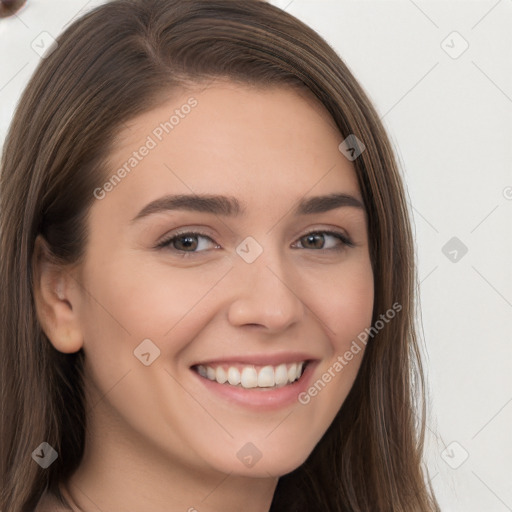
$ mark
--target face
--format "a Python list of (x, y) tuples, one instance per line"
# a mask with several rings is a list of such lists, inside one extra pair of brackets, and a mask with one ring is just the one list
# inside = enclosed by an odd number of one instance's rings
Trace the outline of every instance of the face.
[(88, 393), (97, 393), (89, 413), (91, 430), (116, 432), (115, 439), (143, 457), (150, 453), (182, 467), (260, 477), (289, 473), (307, 458), (334, 418), (353, 384), (365, 349), (360, 342), (356, 351), (353, 341), (372, 322), (373, 278), (369, 256), (366, 217), (353, 165), (337, 148), (343, 139), (327, 112), (307, 93), (284, 88), (259, 89), (217, 81), (205, 89), (181, 91), (122, 128), (108, 162), (109, 174), (102, 189), (97, 189), (88, 221), (90, 234), (84, 264), (75, 272), (82, 290), (75, 306), (85, 350)]

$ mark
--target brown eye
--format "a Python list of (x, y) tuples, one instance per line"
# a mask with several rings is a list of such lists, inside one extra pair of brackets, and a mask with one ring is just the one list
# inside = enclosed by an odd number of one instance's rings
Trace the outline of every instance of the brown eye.
[(0, 0), (0, 18), (5, 18), (14, 15), (26, 2), (26, 0)]
[(214, 244), (216, 249), (220, 247), (206, 234), (198, 232), (180, 232), (182, 233), (177, 233), (159, 243), (157, 247), (161, 249), (166, 248), (176, 253), (187, 254), (193, 254), (202, 252), (208, 249), (208, 243), (205, 244), (198, 240), (204, 239)]
[(320, 249), (323, 247), (324, 243), (324, 238), (322, 234), (320, 233), (312, 233), (307, 235), (306, 235), (301, 239), (302, 243), (306, 245), (306, 248), (313, 248)]
[(173, 243), (174, 247), (180, 250), (184, 250), (193, 252), (198, 246), (197, 237), (193, 235), (180, 235), (174, 239)]
[[(329, 230), (312, 231), (304, 235), (300, 239), (300, 243), (304, 249), (334, 250), (341, 250), (347, 247), (354, 247), (353, 242), (346, 236), (343, 233)], [(328, 239), (335, 240), (334, 246), (329, 242)]]

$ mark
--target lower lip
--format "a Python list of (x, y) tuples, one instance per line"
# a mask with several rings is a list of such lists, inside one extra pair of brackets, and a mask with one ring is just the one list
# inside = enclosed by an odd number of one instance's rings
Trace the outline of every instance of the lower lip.
[(274, 410), (282, 408), (298, 402), (298, 395), (307, 389), (311, 380), (312, 375), (317, 364), (317, 361), (310, 361), (305, 368), (301, 377), (293, 383), (277, 388), (251, 388), (247, 389), (226, 384), (221, 384), (201, 376), (196, 371), (191, 370), (205, 387), (211, 392), (224, 398), (231, 402), (247, 407), (259, 410)]

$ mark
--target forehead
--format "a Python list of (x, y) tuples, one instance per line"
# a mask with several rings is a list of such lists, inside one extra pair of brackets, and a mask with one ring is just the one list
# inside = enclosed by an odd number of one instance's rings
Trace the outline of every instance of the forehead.
[(124, 167), (122, 180), (106, 197), (113, 204), (122, 197), (125, 204), (139, 205), (165, 193), (221, 193), (242, 197), (243, 204), (258, 203), (258, 207), (284, 201), (286, 197), (328, 192), (333, 189), (360, 197), (356, 176), (351, 163), (337, 149), (343, 139), (331, 116), (311, 92), (288, 87), (254, 87), (225, 82), (218, 82), (202, 88), (175, 91), (157, 107), (133, 119), (122, 128), (115, 139), (108, 163), (108, 178)]

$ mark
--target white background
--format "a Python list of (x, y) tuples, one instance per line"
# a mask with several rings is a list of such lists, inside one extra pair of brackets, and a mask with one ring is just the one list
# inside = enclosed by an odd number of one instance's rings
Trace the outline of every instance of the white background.
[[(511, 340), (512, 290), (512, 0), (472, 1), (417, 1), (278, 0), (272, 1), (316, 29), (340, 54), (372, 99), (393, 141), (406, 182), (416, 236), (422, 317), (420, 321), (430, 390), (429, 440), (425, 459), (443, 512), (512, 512), (512, 355)], [(71, 20), (102, 1), (70, 0), (30, 0), (17, 16), (0, 22), (0, 142), (4, 138), (18, 97), (40, 59), (34, 47), (45, 44), (46, 32), (56, 37)], [(443, 246), (455, 236), (457, 245)], [(461, 244), (468, 248), (462, 256)]]

